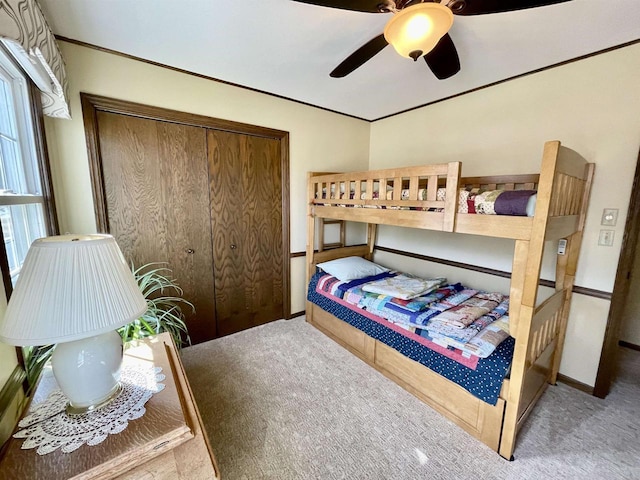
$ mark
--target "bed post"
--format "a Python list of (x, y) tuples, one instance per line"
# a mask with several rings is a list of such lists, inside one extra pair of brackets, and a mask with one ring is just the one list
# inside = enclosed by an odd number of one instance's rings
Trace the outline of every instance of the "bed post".
[(511, 299), (510, 306), (520, 305), (517, 311), (510, 309), (510, 322), (516, 330), (511, 332), (516, 340), (507, 396), (507, 402), (499, 451), (500, 455), (507, 459), (512, 458), (521, 410), (521, 404), (525, 375), (528, 369), (528, 358), (531, 340), (530, 335), (531, 326), (535, 310), (539, 278), (547, 225), (547, 220), (552, 198), (552, 190), (560, 141), (545, 142), (538, 188), (536, 209), (534, 215), (530, 240), (517, 240), (515, 244), (510, 293)]
[(524, 304), (522, 300), (525, 293), (526, 286), (527, 270), (527, 261), (531, 248), (530, 241), (518, 240), (515, 243), (510, 292), (510, 309), (509, 313), (511, 329), (511, 334), (516, 339), (507, 395), (507, 399), (499, 451), (499, 455), (511, 461), (516, 439), (519, 407), (526, 368), (526, 357), (529, 339), (527, 334), (530, 328), (533, 312), (533, 308)]
[(458, 196), (460, 178), (461, 164), (460, 162), (449, 162), (447, 169), (446, 191), (445, 208), (445, 215), (443, 219), (442, 231), (453, 232), (455, 228), (455, 222), (457, 218), (459, 194)]
[(313, 275), (315, 234), (315, 228), (314, 201), (315, 194), (312, 181), (313, 172), (307, 172), (307, 230), (306, 253), (306, 282), (308, 283)]
[(377, 231), (377, 224), (371, 223), (367, 223), (367, 239), (368, 253), (366, 258), (371, 261), (373, 260), (373, 254), (375, 246)]
[[(307, 172), (307, 228), (306, 251), (305, 264), (306, 262), (306, 285), (308, 285), (315, 271), (314, 249), (315, 237), (315, 222), (316, 218), (314, 214), (314, 210), (315, 190), (314, 185), (311, 180), (314, 172)], [(311, 323), (313, 320), (313, 304), (307, 300), (305, 303), (306, 305), (305, 313), (306, 321)]]

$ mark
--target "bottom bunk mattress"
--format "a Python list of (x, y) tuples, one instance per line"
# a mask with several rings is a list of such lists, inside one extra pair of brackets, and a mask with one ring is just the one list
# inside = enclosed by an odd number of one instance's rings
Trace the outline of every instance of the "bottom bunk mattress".
[(408, 330), (368, 311), (357, 307), (340, 298), (329, 293), (320, 287), (321, 280), (329, 275), (319, 270), (311, 279), (308, 291), (308, 300), (339, 319), (360, 330), (369, 336), (396, 350), (403, 355), (421, 364), (465, 389), (475, 396), (491, 405), (496, 405), (504, 379), (508, 373), (513, 355), (515, 340), (510, 336), (498, 345), (493, 353), (485, 358), (467, 355), (458, 349), (437, 344), (432, 341), (419, 329)]

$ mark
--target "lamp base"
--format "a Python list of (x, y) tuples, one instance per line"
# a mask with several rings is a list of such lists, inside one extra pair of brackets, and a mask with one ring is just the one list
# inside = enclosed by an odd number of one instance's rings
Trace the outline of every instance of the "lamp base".
[(65, 410), (68, 415), (80, 415), (88, 413), (99, 409), (107, 405), (118, 397), (123, 390), (123, 387), (118, 382), (113, 392), (106, 398), (98, 403), (86, 406), (74, 406), (71, 402), (68, 402)]
[(121, 338), (115, 330), (106, 333), (83, 339), (69, 342), (61, 343), (57, 345), (52, 356), (52, 363), (53, 373), (60, 388), (70, 401), (66, 412), (73, 415), (83, 414), (104, 406), (114, 399), (122, 391), (119, 382), (123, 351), (123, 344)]

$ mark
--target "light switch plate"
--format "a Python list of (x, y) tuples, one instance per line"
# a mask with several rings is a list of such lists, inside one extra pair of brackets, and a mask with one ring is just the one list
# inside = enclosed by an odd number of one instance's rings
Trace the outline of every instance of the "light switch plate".
[(613, 245), (614, 235), (615, 231), (613, 230), (600, 230), (599, 237), (598, 245), (601, 246), (611, 246)]
[(601, 225), (606, 226), (615, 226), (617, 222), (618, 214), (619, 209), (608, 208), (604, 208), (601, 220)]

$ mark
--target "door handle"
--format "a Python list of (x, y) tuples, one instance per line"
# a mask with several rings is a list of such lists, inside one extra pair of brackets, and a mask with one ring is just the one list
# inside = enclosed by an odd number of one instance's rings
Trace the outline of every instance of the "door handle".
[(196, 251), (190, 248), (189, 248), (185, 250), (185, 253), (190, 254), (194, 254), (195, 252)]
[(233, 251), (234, 250), (238, 247), (234, 244), (231, 244), (230, 247)]

